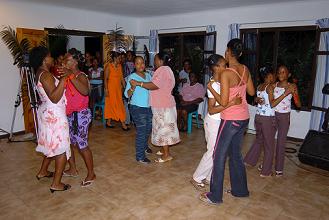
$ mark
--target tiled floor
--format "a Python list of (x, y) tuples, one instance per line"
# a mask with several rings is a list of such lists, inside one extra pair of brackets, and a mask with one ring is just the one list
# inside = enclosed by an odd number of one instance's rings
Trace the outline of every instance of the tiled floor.
[[(90, 188), (82, 188), (78, 185), (85, 174), (85, 169), (82, 159), (77, 155), (77, 161), (80, 174), (78, 178), (63, 177), (64, 183), (70, 183), (73, 187), (70, 191), (51, 194), (49, 190), (50, 180), (37, 181), (35, 175), (41, 163), (41, 156), (35, 152), (35, 146), (32, 142), (18, 143), (8, 143), (4, 140), (0, 140), (0, 219), (71, 219), (164, 219), (279, 219), (329, 219), (329, 172), (324, 171), (304, 165), (299, 165), (295, 155), (287, 155), (285, 167), (285, 176), (281, 178), (272, 177), (264, 179), (259, 178), (257, 168), (247, 168), (249, 189), (251, 193), (249, 198), (238, 199), (224, 194), (224, 203), (217, 207), (207, 206), (198, 200), (199, 194), (189, 182), (192, 174), (205, 150), (204, 134), (202, 129), (193, 128), (192, 135), (181, 134), (182, 142), (171, 149), (175, 160), (164, 164), (155, 164), (145, 165), (137, 164), (134, 159), (134, 130), (123, 132), (121, 128), (107, 129), (94, 125), (90, 137), (90, 145), (94, 154), (95, 166), (97, 180)], [(254, 139), (254, 135), (245, 135), (243, 151), (246, 152)], [(229, 188), (229, 178), (226, 172), (225, 181), (225, 186)], [(155, 159), (155, 155), (151, 155), (150, 159)], [(289, 146), (296, 148), (291, 142)]]

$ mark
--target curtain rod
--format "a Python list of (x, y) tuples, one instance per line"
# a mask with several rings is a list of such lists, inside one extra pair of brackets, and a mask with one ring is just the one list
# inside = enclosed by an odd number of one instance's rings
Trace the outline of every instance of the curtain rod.
[(240, 25), (244, 25), (257, 24), (261, 24), (276, 23), (281, 23), (296, 22), (315, 22), (315, 20), (285, 20), (281, 21), (272, 21), (258, 22), (242, 23), (240, 23)]
[(181, 29), (196, 28), (204, 28), (208, 26), (206, 25), (202, 25), (204, 26), (193, 26), (179, 27), (171, 28), (157, 29), (159, 31), (170, 30)]

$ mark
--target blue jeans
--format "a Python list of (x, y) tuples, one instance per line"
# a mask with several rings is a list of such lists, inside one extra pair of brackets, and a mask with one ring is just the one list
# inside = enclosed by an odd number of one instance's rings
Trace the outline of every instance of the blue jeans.
[(125, 97), (123, 97), (123, 101), (124, 103), (126, 116), (125, 123), (127, 125), (129, 125), (131, 122), (130, 114), (129, 109), (128, 99)]
[(145, 159), (145, 151), (148, 147), (148, 141), (152, 128), (152, 112), (150, 106), (149, 108), (143, 107), (139, 107), (134, 105), (130, 105), (130, 111), (134, 122), (136, 127), (136, 139), (135, 143), (136, 151), (136, 161)]
[(231, 195), (238, 197), (245, 197), (249, 196), (249, 193), (247, 185), (247, 180), (245, 167), (243, 162), (243, 158), (241, 152), (241, 147), (244, 133), (248, 125), (249, 119), (245, 120), (223, 120), (222, 118), (218, 133), (214, 151), (213, 158), (213, 168), (211, 180), (210, 185), (210, 191), (206, 196), (213, 202), (218, 203), (222, 203), (223, 192), (223, 188), (225, 165), (226, 159), (228, 155), (229, 159), (229, 165), (231, 189)]

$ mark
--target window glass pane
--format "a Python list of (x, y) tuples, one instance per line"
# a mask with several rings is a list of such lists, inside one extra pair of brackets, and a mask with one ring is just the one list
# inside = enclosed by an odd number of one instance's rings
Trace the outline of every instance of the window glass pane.
[(184, 42), (183, 49), (183, 60), (186, 59), (191, 59), (192, 63), (192, 71), (193, 71), (198, 74), (202, 72), (203, 64), (203, 53), (205, 36), (203, 35), (191, 35), (189, 36), (184, 36), (183, 41)]
[(181, 67), (181, 58), (180, 43), (180, 39), (178, 35), (174, 36), (160, 36), (159, 39), (159, 47), (160, 51), (166, 52), (174, 58), (174, 62), (175, 66), (174, 65), (174, 70), (179, 70)]
[(243, 36), (243, 41), (245, 50), (249, 50), (254, 51), (256, 50), (257, 38), (257, 33), (255, 32), (251, 32), (253, 33), (244, 33)]
[(267, 63), (269, 63), (273, 65), (274, 47), (274, 40), (275, 32), (260, 32), (260, 44), (259, 51), (260, 49), (259, 64), (259, 68), (263, 67)]
[[(255, 86), (258, 84), (255, 84), (259, 81), (257, 72), (256, 67), (257, 69), (256, 62), (256, 54), (244, 54), (241, 58), (241, 63), (242, 63), (248, 67), (252, 77), (253, 82)], [(253, 97), (248, 96), (247, 99), (247, 100), (249, 104), (253, 104)]]
[(298, 88), (303, 108), (311, 104), (312, 97), (309, 96), (312, 94), (313, 87), (312, 82), (312, 70), (314, 54), (315, 50), (316, 32), (315, 30), (308, 30), (306, 31), (284, 31), (280, 32), (279, 41), (278, 52), (278, 56), (277, 61), (278, 65), (283, 64), (287, 66), (291, 74), (290, 81), (296, 83)]

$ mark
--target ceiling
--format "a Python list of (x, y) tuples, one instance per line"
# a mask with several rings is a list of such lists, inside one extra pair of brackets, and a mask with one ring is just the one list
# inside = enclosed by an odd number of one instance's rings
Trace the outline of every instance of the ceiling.
[(40, 4), (44, 4), (84, 9), (128, 16), (139, 17), (146, 17), (151, 16), (175, 14), (192, 12), (206, 10), (221, 9), (244, 6), (263, 4), (291, 2), (295, 2), (299, 0), (16, 0), (16, 1), (37, 3)]

